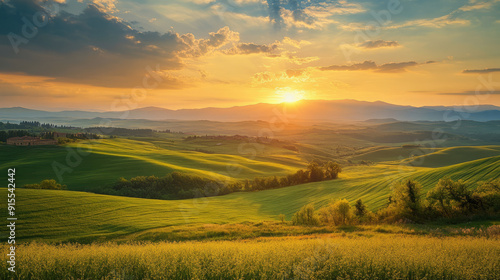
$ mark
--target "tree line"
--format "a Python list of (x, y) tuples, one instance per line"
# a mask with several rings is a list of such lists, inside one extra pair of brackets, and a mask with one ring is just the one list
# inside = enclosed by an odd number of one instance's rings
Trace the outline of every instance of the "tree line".
[(326, 206), (315, 211), (314, 204), (308, 204), (303, 207), (292, 216), (292, 223), (296, 225), (338, 225), (372, 223), (392, 223), (396, 222), (421, 223), (438, 220), (460, 219), (466, 217), (492, 217), (500, 215), (500, 180), (479, 183), (476, 188), (462, 180), (455, 181), (449, 178), (442, 178), (426, 195), (422, 195), (422, 186), (416, 181), (411, 179), (395, 184), (386, 206), (374, 213), (368, 210), (367, 206), (359, 198), (353, 206), (345, 199), (332, 201)]
[[(0, 142), (6, 142), (8, 138), (28, 136), (33, 137), (39, 137), (43, 139), (55, 139), (55, 132), (46, 132), (36, 133), (30, 132), (26, 130), (10, 130), (6, 131), (0, 130)], [(59, 144), (63, 144), (69, 142), (80, 139), (80, 140), (91, 139), (100, 139), (99, 135), (92, 133), (67, 133), (65, 139), (59, 139)]]
[(315, 162), (310, 163), (305, 170), (301, 169), (294, 173), (286, 176), (261, 177), (257, 178), (231, 182), (225, 182), (214, 179), (200, 177), (195, 175), (178, 172), (172, 172), (163, 177), (151, 176), (141, 176), (135, 177), (129, 180), (121, 178), (114, 183), (103, 188), (96, 189), (95, 192), (105, 194), (134, 197), (162, 199), (181, 199), (222, 195), (243, 191), (255, 191), (279, 188), (306, 183), (313, 182), (336, 179), (341, 171), (341, 167), (336, 163), (330, 161), (321, 165)]
[(154, 132), (158, 132), (156, 130), (150, 129), (129, 129), (125, 128), (105, 127), (88, 127), (90, 128), (85, 128), (84, 131), (97, 134), (109, 135), (120, 136), (130, 136), (145, 137), (149, 137), (154, 136)]

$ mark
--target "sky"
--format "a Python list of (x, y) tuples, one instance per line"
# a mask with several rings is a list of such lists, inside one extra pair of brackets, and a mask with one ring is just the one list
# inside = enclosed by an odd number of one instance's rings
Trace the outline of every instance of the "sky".
[(417, 106), (494, 104), (500, 107), (500, 0), (381, 0), (363, 1), (273, 0), (0, 0), (0, 107), (22, 107), (47, 110), (79, 110), (114, 111), (156, 106), (170, 109), (237, 106), (249, 104), (291, 102), (301, 99), (317, 99), (324, 100), (351, 99)]

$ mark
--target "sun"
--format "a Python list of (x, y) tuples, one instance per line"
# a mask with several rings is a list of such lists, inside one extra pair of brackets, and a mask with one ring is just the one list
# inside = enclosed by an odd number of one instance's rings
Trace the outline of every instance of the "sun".
[(280, 97), (281, 101), (281, 102), (290, 103), (296, 102), (303, 99), (303, 92), (298, 90), (294, 90), (289, 88), (281, 88), (276, 90), (276, 94)]

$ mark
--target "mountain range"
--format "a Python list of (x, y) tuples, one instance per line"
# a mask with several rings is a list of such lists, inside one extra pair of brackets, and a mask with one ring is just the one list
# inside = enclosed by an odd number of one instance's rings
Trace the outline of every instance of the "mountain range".
[(292, 103), (270, 104), (264, 103), (226, 108), (220, 108), (182, 109), (174, 110), (157, 107), (146, 107), (137, 109), (122, 111), (94, 112), (84, 111), (61, 111), (55, 112), (29, 109), (20, 107), (0, 108), (0, 120), (7, 121), (37, 120), (42, 121), (49, 118), (78, 119), (106, 118), (121, 119), (173, 120), (200, 120), (223, 121), (244, 121), (251, 120), (272, 121), (286, 118), (290, 119), (324, 121), (373, 121), (386, 119), (404, 121), (454, 121), (458, 119), (480, 121), (500, 120), (500, 107), (492, 105), (466, 106), (457, 107), (445, 106), (435, 106), (419, 107), (396, 105), (379, 101), (373, 102), (350, 100), (302, 100)]

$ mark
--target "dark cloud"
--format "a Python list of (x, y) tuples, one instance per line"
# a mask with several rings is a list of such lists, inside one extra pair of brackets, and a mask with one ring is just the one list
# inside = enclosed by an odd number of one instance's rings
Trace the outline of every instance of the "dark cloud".
[(323, 28), (327, 25), (336, 21), (329, 18), (334, 15), (359, 13), (365, 11), (360, 4), (347, 2), (348, 1), (334, 0), (325, 1), (323, 0), (267, 0), (269, 19), (276, 29), (280, 29), (283, 27), (291, 27), (313, 29), (318, 29)]
[(462, 73), (468, 74), (473, 73), (485, 73), (500, 72), (500, 68), (487, 68), (485, 69), (467, 69), (462, 71)]
[(373, 41), (369, 40), (371, 41), (365, 41), (365, 42), (358, 45), (358, 47), (369, 49), (383, 48), (390, 47), (397, 47), (401, 45), (397, 42), (395, 41), (391, 41), (377, 40)]
[(269, 19), (276, 29), (280, 29), (283, 25), (285, 20), (284, 17), (284, 11), (286, 10), (291, 11), (291, 17), (294, 22), (303, 22), (309, 24), (313, 24), (313, 19), (305, 13), (305, 6), (315, 5), (317, 1), (291, 0), (267, 0), (268, 6), (269, 15)]
[(107, 87), (133, 87), (142, 85), (144, 75), (151, 71), (145, 69), (149, 66), (155, 73), (148, 73), (163, 77), (164, 82), (159, 86), (165, 88), (177, 88), (182, 86), (181, 81), (168, 75), (168, 71), (181, 69), (183, 65), (183, 58), (199, 57), (214, 51), (231, 42), (239, 41), (239, 34), (226, 27), (211, 33), (207, 39), (197, 39), (191, 34), (143, 32), (133, 28), (126, 22), (105, 12), (91, 3), (79, 14), (72, 14), (62, 10), (57, 13), (52, 12), (46, 7), (47, 1), (32, 0), (0, 1), (0, 72), (11, 73), (21, 73), (29, 75), (48, 77), (53, 80)]
[(292, 12), (293, 19), (296, 21), (305, 21), (307, 20), (307, 16), (304, 12), (304, 10), (302, 4), (302, 0), (289, 0), (288, 2), (290, 9)]
[(281, 28), (281, 27), (283, 23), (283, 19), (281, 15), (281, 1), (279, 0), (267, 0), (268, 6), (269, 17), (270, 21), (274, 26), (277, 29)]
[(271, 55), (272, 56), (279, 56), (279, 54), (271, 54), (274, 52), (279, 51), (279, 47), (280, 45), (279, 43), (275, 43), (268, 45), (262, 45), (251, 43), (242, 43), (238, 44), (232, 48), (226, 51), (227, 54), (248, 54), (263, 53), (267, 53)]
[[(414, 61), (393, 63), (389, 63), (378, 65), (372, 61), (365, 61), (362, 63), (357, 63), (349, 65), (333, 65), (325, 67), (321, 67), (318, 69), (325, 71), (355, 71), (372, 70), (376, 72), (388, 73), (392, 73), (405, 72), (406, 68), (415, 66), (420, 64)], [(425, 65), (430, 62), (426, 62)]]

